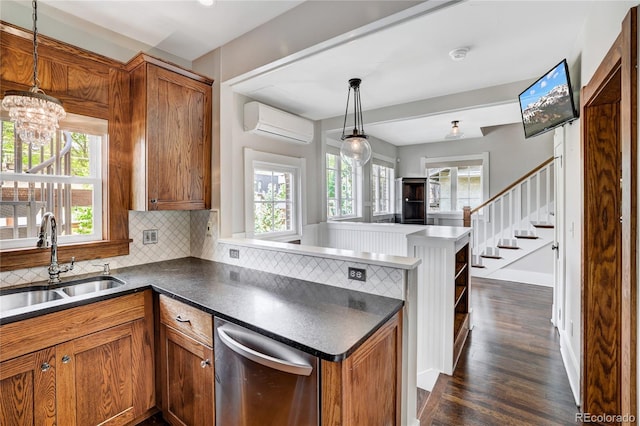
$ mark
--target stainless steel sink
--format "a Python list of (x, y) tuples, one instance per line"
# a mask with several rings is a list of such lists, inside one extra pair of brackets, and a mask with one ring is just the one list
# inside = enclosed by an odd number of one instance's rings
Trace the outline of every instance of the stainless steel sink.
[(0, 295), (0, 309), (4, 311), (9, 310), (26, 307), (33, 305), (47, 302), (62, 299), (64, 296), (54, 290), (32, 290), (20, 292), (4, 294)]
[(71, 297), (78, 296), (100, 291), (119, 287), (125, 284), (125, 282), (114, 277), (108, 276), (100, 276), (82, 280), (61, 288), (62, 292)]
[(31, 306), (61, 299), (66, 299), (89, 294), (122, 286), (126, 284), (125, 282), (112, 276), (103, 276), (105, 275), (68, 282), (54, 288), (42, 288), (42, 287), (27, 289), (17, 292), (12, 292), (0, 294), (0, 311), (7, 311)]

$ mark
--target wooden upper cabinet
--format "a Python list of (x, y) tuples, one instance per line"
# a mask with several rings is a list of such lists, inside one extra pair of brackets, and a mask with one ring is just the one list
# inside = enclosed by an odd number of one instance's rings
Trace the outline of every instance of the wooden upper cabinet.
[(194, 210), (211, 208), (211, 160), (212, 80), (141, 53), (126, 65), (131, 74), (133, 159), (132, 210)]

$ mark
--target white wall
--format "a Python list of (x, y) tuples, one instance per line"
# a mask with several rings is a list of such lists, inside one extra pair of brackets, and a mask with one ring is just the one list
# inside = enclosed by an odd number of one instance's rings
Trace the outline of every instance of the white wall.
[(231, 185), (231, 191), (234, 195), (232, 201), (232, 233), (245, 233), (245, 215), (244, 196), (245, 192), (244, 173), (244, 158), (243, 151), (246, 146), (257, 151), (277, 154), (306, 159), (306, 188), (303, 189), (304, 193), (303, 199), (306, 203), (307, 219), (303, 218), (303, 226), (309, 223), (319, 223), (318, 211), (320, 211), (319, 198), (317, 194), (316, 183), (319, 178), (319, 161), (317, 151), (318, 139), (317, 135), (309, 145), (288, 142), (244, 131), (243, 120), (243, 112), (244, 104), (254, 99), (239, 94), (233, 94), (233, 112), (226, 124), (231, 125), (232, 143), (226, 148), (231, 150), (231, 173), (225, 175), (225, 185)]
[(441, 157), (474, 154), (489, 152), (490, 171), (489, 182), (489, 190), (491, 197), (543, 162), (553, 156), (553, 132), (549, 132), (530, 139), (524, 139), (524, 133), (521, 124), (513, 124), (494, 128), (482, 138), (474, 138), (399, 147), (398, 152), (399, 159), (398, 176), (422, 175), (424, 171), (420, 169), (420, 157)]

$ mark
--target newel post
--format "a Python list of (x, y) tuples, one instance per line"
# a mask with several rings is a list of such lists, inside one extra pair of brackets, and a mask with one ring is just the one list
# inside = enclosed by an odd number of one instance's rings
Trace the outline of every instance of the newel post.
[(463, 209), (463, 226), (466, 227), (471, 227), (471, 210), (470, 206), (464, 206)]

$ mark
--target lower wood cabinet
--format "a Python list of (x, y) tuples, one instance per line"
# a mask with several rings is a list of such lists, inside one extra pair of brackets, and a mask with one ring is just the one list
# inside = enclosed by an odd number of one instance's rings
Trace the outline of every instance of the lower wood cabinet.
[(0, 390), (2, 394), (0, 405), (0, 425), (119, 425), (132, 424), (148, 415), (155, 406), (152, 305), (151, 292), (147, 291), (4, 325), (0, 329)]
[(342, 362), (322, 361), (321, 368), (322, 379), (321, 384), (322, 426), (401, 425), (402, 332), (401, 327), (402, 321), (400, 311), (380, 328), (351, 355)]
[(1, 425), (56, 425), (56, 404), (55, 391), (56, 385), (55, 348), (49, 348), (7, 360), (0, 363), (0, 420)]
[(215, 421), (213, 329), (213, 320), (212, 316), (193, 307), (160, 294), (159, 298), (160, 322), (160, 377), (162, 393), (162, 410), (164, 419), (173, 425), (202, 426), (212, 426)]

